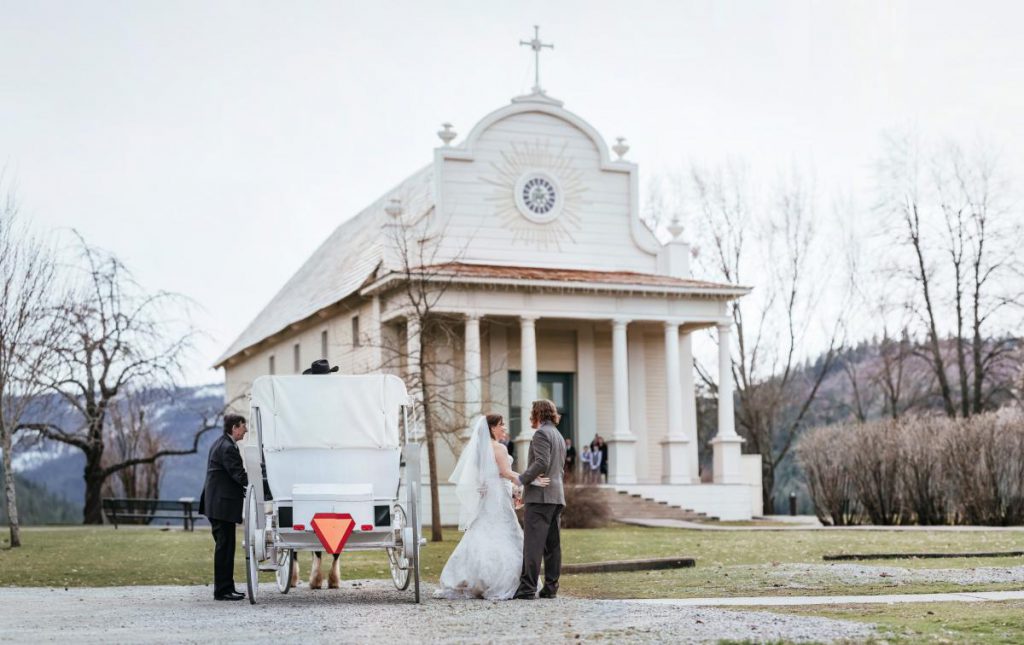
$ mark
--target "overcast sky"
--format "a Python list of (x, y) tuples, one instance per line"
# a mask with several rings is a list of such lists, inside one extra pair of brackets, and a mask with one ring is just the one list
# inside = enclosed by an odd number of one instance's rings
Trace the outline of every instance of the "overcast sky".
[(533, 55), (517, 41), (531, 37), (533, 23), (556, 49), (541, 56), (542, 85), (611, 141), (625, 135), (643, 176), (679, 169), (687, 162), (742, 158), (764, 173), (796, 163), (813, 168), (817, 183), (858, 195), (866, 191), (883, 129), (910, 125), (931, 136), (984, 137), (999, 144), (1007, 167), (1024, 169), (1024, 3), (919, 1), (609, 2), (61, 2), (0, 0), (0, 162), (16, 185), (23, 212), (47, 230), (79, 229), (90, 242), (119, 254), (146, 287), (188, 294), (202, 307), (195, 321), (210, 334), (199, 346), (189, 381), (219, 381), (222, 377), (208, 367), (334, 227), (432, 159), (439, 123), (449, 120), (462, 135), (480, 118), (531, 87)]

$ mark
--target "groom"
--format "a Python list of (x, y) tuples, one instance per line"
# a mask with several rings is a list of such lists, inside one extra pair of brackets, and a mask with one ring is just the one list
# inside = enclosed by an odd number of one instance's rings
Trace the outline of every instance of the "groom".
[[(533, 401), (529, 424), (535, 429), (529, 451), (529, 465), (519, 477), (519, 481), (524, 487), (523, 499), (525, 504), (524, 523), (523, 563), (519, 586), (514, 597), (518, 599), (534, 599), (536, 595), (542, 555), (544, 563), (544, 585), (539, 594), (541, 598), (554, 598), (557, 593), (561, 562), (560, 535), (560, 516), (565, 504), (563, 488), (563, 469), (566, 454), (565, 443), (556, 426), (560, 418), (554, 403), (548, 400)], [(528, 485), (541, 475), (550, 478), (550, 485), (542, 487)]]

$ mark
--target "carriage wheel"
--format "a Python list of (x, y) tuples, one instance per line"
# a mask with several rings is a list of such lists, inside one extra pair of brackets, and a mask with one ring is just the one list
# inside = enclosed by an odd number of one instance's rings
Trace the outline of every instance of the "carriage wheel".
[(257, 538), (256, 534), (257, 528), (256, 515), (259, 511), (254, 485), (249, 485), (246, 496), (243, 521), (246, 559), (246, 580), (248, 596), (250, 604), (255, 604), (258, 590), (259, 573), (258, 562), (255, 551)]
[(404, 510), (401, 506), (396, 504), (393, 510), (392, 525), (397, 547), (387, 548), (387, 552), (392, 578), (396, 588), (401, 591), (408, 588), (410, 580), (410, 563), (404, 554), (404, 548), (401, 543), (406, 523), (406, 518)]
[(292, 550), (288, 549), (277, 549), (277, 560), (276, 579), (278, 590), (283, 594), (287, 594), (291, 586), (291, 582), (293, 570), (295, 563), (292, 556)]

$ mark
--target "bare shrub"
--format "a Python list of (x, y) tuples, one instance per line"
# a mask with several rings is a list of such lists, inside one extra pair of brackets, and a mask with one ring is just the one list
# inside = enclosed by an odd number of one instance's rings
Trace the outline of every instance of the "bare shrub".
[(949, 472), (949, 479), (956, 493), (956, 519), (962, 523), (1003, 526), (1020, 523), (1024, 517), (1024, 422), (1019, 412), (1004, 411), (1000, 413), (983, 414), (954, 422), (955, 428), (950, 432), (945, 445), (945, 462)]
[(585, 529), (605, 527), (608, 523), (611, 515), (610, 509), (600, 489), (590, 484), (581, 484), (577, 485), (565, 485), (564, 490), (566, 504), (561, 516), (563, 528), (578, 528)]
[(849, 448), (851, 441), (851, 431), (857, 427), (853, 424), (841, 424), (811, 429), (804, 433), (797, 446), (797, 456), (805, 472), (809, 493), (814, 506), (816, 515), (823, 524), (839, 526), (859, 523), (853, 478), (850, 471)]
[(844, 423), (808, 430), (796, 448), (817, 516), (825, 525), (857, 524), (862, 518), (879, 525), (906, 523), (933, 525), (955, 523), (1004, 526), (1024, 523), (1024, 415), (1018, 410), (1005, 410), (957, 419), (945, 417), (904, 417), (859, 423)]
[(902, 499), (907, 515), (903, 521), (926, 525), (937, 525), (950, 523), (951, 492), (947, 474), (945, 454), (948, 438), (954, 427), (947, 417), (907, 417), (889, 422), (898, 443), (900, 484), (902, 488)]
[(900, 421), (885, 420), (870, 422), (854, 426), (851, 432), (851, 443), (847, 452), (851, 461), (850, 468), (856, 491), (856, 497), (871, 523), (878, 525), (890, 525), (899, 523), (901, 516), (900, 473), (900, 453), (898, 436)]

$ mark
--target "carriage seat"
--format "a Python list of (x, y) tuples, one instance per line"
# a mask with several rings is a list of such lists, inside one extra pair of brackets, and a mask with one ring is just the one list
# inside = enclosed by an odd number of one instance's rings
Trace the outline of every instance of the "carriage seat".
[(394, 500), (398, 494), (400, 478), (401, 448), (387, 449), (364, 448), (356, 449), (292, 448), (278, 451), (265, 451), (265, 457), (268, 482), (275, 499), (290, 499), (295, 485), (352, 485), (367, 484), (372, 487), (372, 498), (376, 500)]

